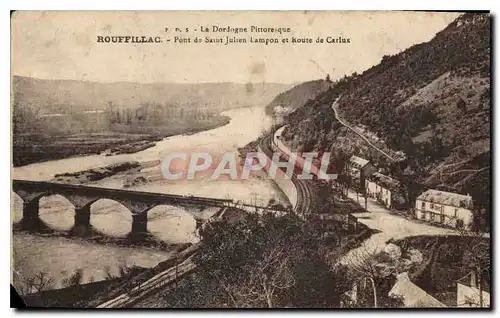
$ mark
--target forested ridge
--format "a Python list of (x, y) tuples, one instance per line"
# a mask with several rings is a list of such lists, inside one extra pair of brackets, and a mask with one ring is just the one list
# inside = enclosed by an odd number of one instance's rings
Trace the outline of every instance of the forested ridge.
[[(377, 163), (385, 172), (410, 180), (422, 189), (430, 187), (472, 195), (478, 205), (488, 206), (490, 201), (490, 82), (490, 15), (483, 13), (468, 13), (460, 16), (428, 42), (415, 45), (396, 55), (383, 57), (380, 63), (358, 75), (354, 73), (335, 82), (332, 87), (312, 98), (286, 117), (285, 124), (289, 124), (284, 135), (286, 142), (294, 149), (300, 151), (329, 151), (335, 154), (361, 154)], [(354, 126), (363, 127), (385, 143), (388, 149), (405, 152), (407, 159), (398, 163), (392, 163), (385, 160), (352, 132), (343, 127), (335, 118), (331, 105), (340, 95), (338, 111), (344, 119)]]

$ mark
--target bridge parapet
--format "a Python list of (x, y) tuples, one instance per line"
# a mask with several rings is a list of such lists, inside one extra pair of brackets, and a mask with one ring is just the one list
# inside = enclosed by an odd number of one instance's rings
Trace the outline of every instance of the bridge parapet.
[[(188, 196), (175, 195), (128, 190), (104, 188), (91, 186), (77, 185), (49, 182), (18, 180), (13, 180), (13, 191), (17, 193), (23, 201), (23, 218), (25, 222), (39, 221), (39, 201), (43, 196), (57, 195), (61, 195), (71, 202), (75, 208), (75, 227), (81, 232), (90, 227), (90, 209), (92, 204), (101, 199), (109, 199), (118, 202), (127, 208), (131, 212), (133, 219), (131, 233), (140, 233), (147, 232), (147, 214), (150, 209), (160, 205), (172, 205), (190, 208), (194, 207), (207, 206), (224, 207), (232, 204), (233, 200), (218, 199)], [(196, 213), (192, 216), (196, 219)]]

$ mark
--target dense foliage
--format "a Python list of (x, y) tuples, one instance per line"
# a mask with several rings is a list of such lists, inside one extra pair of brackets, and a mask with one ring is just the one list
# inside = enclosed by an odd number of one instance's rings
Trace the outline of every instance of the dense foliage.
[(292, 214), (282, 216), (266, 213), (262, 215), (248, 215), (245, 221), (232, 224), (225, 222), (213, 223), (202, 232), (204, 238), (202, 247), (195, 260), (199, 268), (198, 274), (205, 280), (216, 286), (218, 291), (207, 306), (216, 307), (338, 307), (344, 291), (346, 291), (349, 283), (344, 279), (342, 270), (333, 271), (327, 261), (328, 249), (322, 242), (320, 238), (321, 233)]
[(284, 92), (277, 95), (266, 107), (266, 114), (272, 114), (274, 107), (279, 106), (285, 106), (294, 109), (301, 107), (305, 103), (310, 99), (312, 99), (319, 94), (327, 90), (332, 86), (332, 82), (330, 81), (329, 77), (325, 80), (318, 80), (310, 81), (299, 84), (288, 90)]

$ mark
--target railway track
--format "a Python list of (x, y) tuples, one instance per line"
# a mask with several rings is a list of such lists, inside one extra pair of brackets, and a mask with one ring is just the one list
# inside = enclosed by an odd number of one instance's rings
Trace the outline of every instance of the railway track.
[(162, 272), (156, 275), (144, 282), (134, 287), (129, 291), (118, 296), (97, 306), (97, 308), (121, 308), (128, 307), (142, 299), (159, 288), (171, 283), (194, 270), (196, 266), (192, 260), (193, 254), (181, 263)]
[[(297, 204), (295, 208), (296, 213), (300, 215), (309, 215), (311, 208), (311, 199), (312, 195), (309, 187), (306, 180), (302, 180), (293, 175), (291, 179), (297, 190)], [(261, 150), (265, 153), (267, 157), (272, 158), (273, 156), (273, 148), (279, 151), (284, 155), (287, 154), (281, 150), (273, 141), (273, 132), (262, 139), (259, 145)]]

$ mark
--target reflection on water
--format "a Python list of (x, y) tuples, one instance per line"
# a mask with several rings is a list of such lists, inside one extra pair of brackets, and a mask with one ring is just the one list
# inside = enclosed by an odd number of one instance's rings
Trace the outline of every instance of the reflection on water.
[(92, 226), (101, 232), (108, 235), (120, 237), (125, 237), (130, 232), (132, 224), (132, 214), (125, 206), (115, 201), (107, 199), (100, 199), (91, 205), (91, 213), (90, 222)]
[(42, 221), (46, 223), (52, 228), (59, 230), (70, 230), (74, 223), (74, 207), (72, 203), (62, 196), (58, 195), (54, 195), (52, 196), (42, 197), (39, 202), (39, 215)]
[[(162, 205), (155, 207), (148, 211), (148, 231), (159, 240), (172, 244), (189, 243), (194, 243), (199, 240), (195, 235), (196, 223), (192, 214), (195, 213), (199, 216), (204, 214), (204, 218), (208, 218), (219, 210), (218, 208), (208, 207), (201, 213), (197, 210), (189, 211), (180, 207)], [(90, 222), (92, 226), (100, 232), (110, 236), (123, 237), (130, 233), (132, 225), (132, 214), (126, 207), (119, 203), (108, 199), (101, 199), (92, 204)], [(74, 207), (68, 200), (59, 195), (52, 195), (40, 199), (40, 218), (51, 228), (64, 231), (70, 230), (74, 224)], [(17, 195), (14, 200), (14, 205), (13, 209), (15, 214), (14, 223), (20, 222), (22, 215), (22, 201)]]
[(169, 257), (170, 253), (144, 248), (139, 249), (135, 248), (116, 247), (89, 243), (73, 239), (58, 237), (42, 237), (25, 233), (19, 234), (15, 233), (13, 237), (13, 258), (16, 272), (15, 277), (31, 277), (42, 271), (55, 278), (56, 287), (62, 287), (62, 280), (70, 276), (77, 269), (83, 269), (83, 277), (82, 282), (88, 282), (106, 279), (108, 273), (118, 277), (120, 266), (133, 266), (152, 267)]
[[(265, 114), (263, 108), (247, 108), (224, 112), (233, 119), (228, 125), (211, 130), (191, 135), (170, 137), (158, 142), (156, 146), (134, 154), (126, 154), (114, 156), (92, 155), (37, 163), (13, 169), (13, 179), (50, 180), (56, 174), (79, 171), (125, 161), (145, 161), (160, 160), (172, 152), (199, 152), (208, 151), (213, 154), (220, 154), (230, 151), (236, 152), (238, 148), (257, 138), (265, 128), (270, 127), (270, 120)], [(106, 267), (117, 269), (118, 263), (135, 264), (143, 266), (154, 266), (160, 261), (166, 259), (168, 253), (140, 248), (126, 248), (114, 246), (106, 246), (58, 237), (49, 238), (23, 233), (14, 233), (14, 264), (17, 271), (32, 273), (42, 270), (57, 278), (58, 281), (66, 277), (63, 273), (71, 272), (76, 268), (84, 268), (86, 282), (91, 277), (96, 280), (102, 279)], [(145, 169), (136, 175), (118, 175), (98, 182), (96, 186), (115, 188), (122, 188), (126, 181), (140, 175), (149, 181), (144, 184), (138, 184), (127, 189), (153, 192), (221, 198), (229, 198), (250, 203), (265, 204), (271, 199), (283, 202), (284, 198), (271, 181), (254, 178), (241, 181), (222, 180), (212, 181), (208, 178), (201, 178), (194, 180), (167, 181), (162, 178), (160, 166)], [(186, 211), (184, 208), (164, 205), (153, 208), (148, 213), (148, 231), (158, 239), (172, 244), (194, 242), (198, 239), (194, 234), (196, 224), (191, 211)], [(90, 223), (97, 229), (105, 234), (122, 237), (128, 234), (131, 229), (132, 217), (130, 211), (119, 203), (111, 200), (101, 199), (92, 204)], [(70, 229), (74, 223), (74, 208), (71, 203), (61, 196), (49, 196), (40, 199), (40, 217), (51, 227), (62, 230)], [(14, 195), (14, 208), (13, 221), (18, 222), (22, 217), (22, 200)], [(217, 211), (209, 208), (200, 213), (207, 217)]]

